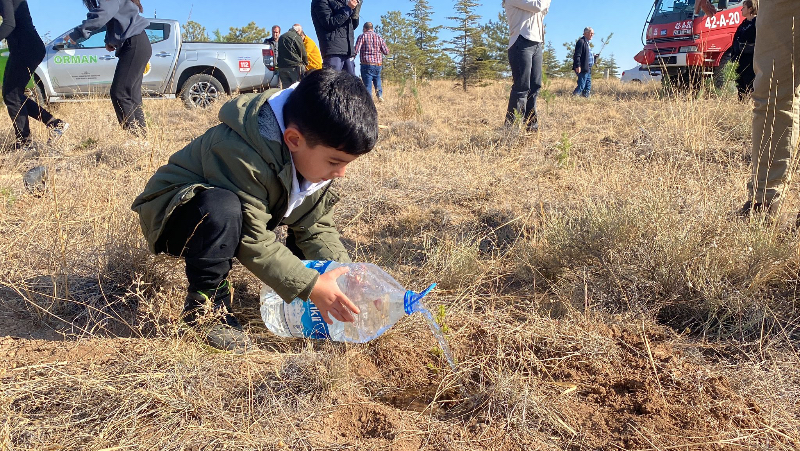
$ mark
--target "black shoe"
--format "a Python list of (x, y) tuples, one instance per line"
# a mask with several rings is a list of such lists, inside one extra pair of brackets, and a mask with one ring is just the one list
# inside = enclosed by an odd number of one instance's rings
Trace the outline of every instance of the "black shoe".
[(748, 218), (760, 214), (765, 214), (769, 216), (776, 215), (782, 202), (782, 199), (778, 197), (770, 201), (760, 202), (754, 202), (751, 200), (746, 201), (740, 209), (735, 213), (742, 218)]
[(187, 293), (181, 320), (188, 326), (202, 330), (205, 334), (206, 343), (217, 349), (241, 353), (255, 349), (255, 346), (243, 330), (239, 321), (231, 312), (231, 303), (234, 291), (226, 279), (216, 290), (205, 290)]

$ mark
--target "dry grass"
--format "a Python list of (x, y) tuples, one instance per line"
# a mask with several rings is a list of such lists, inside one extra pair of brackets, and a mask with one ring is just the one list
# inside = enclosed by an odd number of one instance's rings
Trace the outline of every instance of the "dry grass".
[[(186, 111), (178, 101), (146, 102), (151, 145), (133, 141), (116, 127), (109, 102), (58, 105), (56, 113), (74, 125), (55, 151), (29, 156), (7, 150), (0, 158), (0, 449), (494, 449), (797, 449), (800, 445), (800, 356), (798, 352), (798, 238), (786, 222), (738, 221), (729, 214), (744, 200), (751, 111), (729, 94), (704, 98), (663, 98), (657, 87), (598, 82), (592, 99), (572, 98), (570, 83), (554, 80), (541, 100), (542, 132), (530, 137), (501, 127), (510, 84), (494, 83), (463, 93), (455, 82), (423, 83), (415, 89), (389, 85), (380, 106), (381, 138), (376, 151), (356, 161), (338, 187), (344, 193), (337, 220), (354, 260), (378, 262), (412, 290), (440, 281), (433, 303), (445, 307), (450, 340), (459, 363), (457, 374), (448, 369), (421, 318), (409, 317), (373, 343), (358, 346), (275, 339), (260, 325), (257, 310), (258, 281), (237, 265), (233, 275), (239, 309), (261, 349), (241, 357), (211, 351), (194, 337), (180, 334), (176, 322), (185, 284), (181, 261), (148, 255), (129, 205), (158, 165), (217, 121), (215, 111)], [(50, 190), (41, 198), (25, 193), (21, 174), (38, 163), (50, 166)]]

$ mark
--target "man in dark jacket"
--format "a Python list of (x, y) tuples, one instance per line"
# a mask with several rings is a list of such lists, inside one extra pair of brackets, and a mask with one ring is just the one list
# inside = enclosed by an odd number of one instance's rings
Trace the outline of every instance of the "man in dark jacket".
[(299, 24), (294, 24), (294, 26), (281, 36), (278, 41), (278, 57), (277, 62), (280, 82), (284, 89), (299, 81), (303, 74), (308, 61), (303, 39), (301, 35), (302, 29)]
[(359, 16), (362, 0), (312, 0), (311, 7), (311, 14), (323, 60), (323, 66), (332, 68), (339, 71), (343, 70), (355, 76), (354, 54), (354, 29), (359, 25)]
[(586, 27), (581, 38), (576, 42), (573, 60), (573, 69), (578, 76), (576, 89), (573, 91), (573, 95), (580, 95), (589, 98), (591, 90), (591, 69), (595, 62), (596, 55), (591, 54), (591, 48), (589, 43), (594, 35), (594, 30), (590, 27)]

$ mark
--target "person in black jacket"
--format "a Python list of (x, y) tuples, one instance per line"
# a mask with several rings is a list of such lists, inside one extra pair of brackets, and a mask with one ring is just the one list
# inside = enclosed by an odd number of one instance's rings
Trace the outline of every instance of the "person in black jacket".
[(737, 77), (736, 82), (739, 100), (744, 100), (753, 90), (753, 84), (755, 77), (755, 73), (753, 67), (753, 60), (756, 37), (756, 23), (757, 7), (752, 0), (744, 0), (742, 7), (742, 12), (745, 18), (739, 25), (733, 39), (733, 48), (732, 61), (739, 61), (736, 70)]
[(145, 70), (152, 53), (152, 48), (145, 30), (150, 22), (139, 14), (142, 10), (139, 0), (82, 0), (89, 12), (86, 20), (65, 37), (65, 43), (74, 44), (89, 37), (93, 32), (106, 26), (105, 44), (108, 51), (114, 51), (119, 60), (117, 64), (111, 86), (110, 96), (118, 120), (122, 127), (135, 135), (143, 137), (146, 135), (146, 124), (142, 104), (142, 84)]
[(47, 144), (53, 144), (66, 130), (70, 124), (55, 118), (35, 101), (25, 95), (25, 89), (30, 81), (35, 69), (44, 59), (46, 52), (45, 47), (34, 26), (26, 0), (0, 0), (0, 15), (3, 19), (0, 28), (0, 40), (6, 38), (9, 54), (3, 78), (2, 95), (13, 123), (16, 140), (15, 145), (16, 149), (34, 150), (29, 123), (29, 117), (37, 119), (45, 124), (51, 133)]
[(300, 24), (295, 24), (288, 31), (279, 37), (278, 44), (279, 54), (277, 62), (278, 62), (279, 79), (284, 90), (300, 80), (304, 73), (308, 60), (307, 55), (301, 34), (303, 29)]
[(359, 16), (362, 0), (312, 0), (311, 7), (311, 15), (318, 39), (319, 45), (323, 59), (323, 66), (332, 68), (339, 71), (343, 70), (355, 76), (354, 54), (354, 29), (358, 27), (359, 21)]
[(573, 69), (578, 77), (576, 89), (573, 91), (573, 95), (581, 95), (588, 98), (591, 92), (591, 69), (595, 62), (596, 55), (591, 54), (591, 48), (589, 43), (594, 35), (594, 30), (590, 27), (586, 27), (582, 37), (576, 42), (573, 60)]

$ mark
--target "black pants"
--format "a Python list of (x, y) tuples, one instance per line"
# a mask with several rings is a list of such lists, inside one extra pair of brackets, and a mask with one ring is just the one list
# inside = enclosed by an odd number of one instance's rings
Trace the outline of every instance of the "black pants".
[(519, 36), (515, 42), (508, 50), (508, 55), (513, 81), (505, 119), (505, 123), (513, 123), (517, 115), (524, 121), (530, 129), (538, 128), (537, 109), (537, 99), (542, 83), (543, 43), (535, 42)]
[(238, 196), (232, 192), (221, 188), (212, 188), (198, 193), (187, 203), (176, 208), (170, 217), (156, 246), (157, 252), (165, 252), (185, 259), (189, 291), (211, 290), (217, 288), (228, 276), (241, 239), (242, 227), (242, 208)]
[[(241, 203), (237, 195), (230, 191), (220, 188), (212, 188), (198, 193), (187, 203), (176, 208), (170, 217), (161, 236), (156, 245), (156, 251), (184, 258), (186, 262), (186, 273), (189, 291), (214, 290), (228, 277), (241, 239), (242, 229), (242, 212)], [(287, 246), (293, 254), (302, 259), (304, 255), (295, 242), (295, 235), (289, 230), (287, 238)]]
[(736, 82), (739, 99), (744, 100), (753, 90), (753, 86), (755, 75), (753, 65), (753, 53), (744, 53), (739, 56), (736, 71), (737, 77)]
[(110, 91), (111, 98), (117, 118), (123, 128), (141, 135), (145, 135), (146, 127), (144, 113), (142, 107), (142, 83), (145, 69), (152, 55), (152, 48), (147, 34), (143, 32), (138, 35), (129, 38), (117, 49), (116, 54), (119, 60), (117, 64)]
[(25, 96), (25, 88), (30, 80), (35, 69), (42, 61), (46, 53), (44, 44), (32, 25), (20, 25), (7, 38), (9, 53), (2, 84), (2, 93), (4, 101), (13, 124), (16, 140), (21, 143), (31, 142), (29, 118), (37, 119), (46, 124), (50, 124), (54, 119), (52, 115), (33, 100)]

